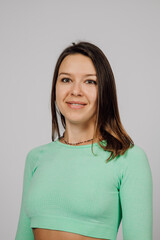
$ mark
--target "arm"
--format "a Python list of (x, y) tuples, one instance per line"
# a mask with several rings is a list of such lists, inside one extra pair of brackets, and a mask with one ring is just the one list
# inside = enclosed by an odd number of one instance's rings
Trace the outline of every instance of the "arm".
[(147, 156), (143, 150), (139, 146), (134, 146), (134, 149), (131, 149), (126, 159), (126, 165), (123, 171), (122, 175), (122, 179), (120, 189), (120, 197), (122, 212), (122, 220), (123, 240), (152, 240), (153, 211), (152, 193), (153, 191), (152, 179), (152, 175), (150, 167)]
[(27, 155), (25, 163), (25, 166), (23, 180), (23, 188), (22, 199), (20, 213), (18, 225), (16, 235), (15, 240), (34, 240), (34, 237), (32, 229), (30, 226), (30, 220), (26, 214), (24, 209), (24, 205), (27, 192), (27, 191), (29, 187), (32, 176), (31, 166), (30, 165), (32, 158), (32, 151), (30, 151)]

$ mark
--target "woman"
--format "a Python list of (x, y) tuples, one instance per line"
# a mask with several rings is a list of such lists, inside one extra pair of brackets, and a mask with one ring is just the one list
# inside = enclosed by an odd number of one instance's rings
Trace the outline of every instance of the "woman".
[[(52, 142), (37, 147), (30, 150), (26, 158), (24, 175), (22, 203), (17, 231), (15, 240), (82, 240), (101, 239), (116, 240), (117, 233), (122, 219), (123, 240), (152, 240), (152, 174), (147, 156), (143, 149), (133, 143), (132, 139), (128, 135), (122, 125), (119, 114), (114, 76), (110, 65), (105, 55), (98, 47), (91, 43), (87, 42), (79, 42), (68, 47), (61, 53), (55, 67), (51, 95), (52, 127)], [(61, 122), (65, 130), (61, 138), (56, 112), (60, 115)], [(58, 132), (58, 139), (53, 138)]]

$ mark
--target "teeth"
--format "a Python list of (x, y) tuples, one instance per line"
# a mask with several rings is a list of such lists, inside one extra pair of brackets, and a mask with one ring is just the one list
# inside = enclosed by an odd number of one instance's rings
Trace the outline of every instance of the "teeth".
[(73, 105), (84, 105), (82, 104), (78, 104), (70, 103)]

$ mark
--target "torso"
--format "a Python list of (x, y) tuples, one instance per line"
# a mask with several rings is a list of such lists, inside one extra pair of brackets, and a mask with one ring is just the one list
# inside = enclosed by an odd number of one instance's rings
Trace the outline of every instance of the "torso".
[[(105, 240), (103, 239), (90, 237), (74, 233), (63, 231), (55, 230), (45, 229), (37, 228), (33, 228), (34, 240)], [(61, 142), (64, 143), (63, 140), (60, 139)], [(83, 144), (79, 144), (81, 145), (85, 145), (84, 142)], [(98, 141), (93, 141), (96, 142)], [(108, 240), (110, 239), (105, 239)]]
[[(90, 237), (74, 233), (62, 231), (56, 230), (45, 229), (37, 228), (33, 228), (34, 240), (105, 240), (103, 239)], [(110, 239), (105, 239), (108, 240)]]

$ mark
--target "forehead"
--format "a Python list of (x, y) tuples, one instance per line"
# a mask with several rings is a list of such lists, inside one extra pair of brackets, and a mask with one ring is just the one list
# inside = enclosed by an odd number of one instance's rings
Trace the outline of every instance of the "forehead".
[(94, 65), (91, 59), (88, 57), (81, 54), (74, 54), (70, 55), (69, 55), (64, 58), (59, 68), (59, 73), (63, 72), (67, 72), (69, 73), (85, 75), (86, 74), (96, 74), (96, 70)]

